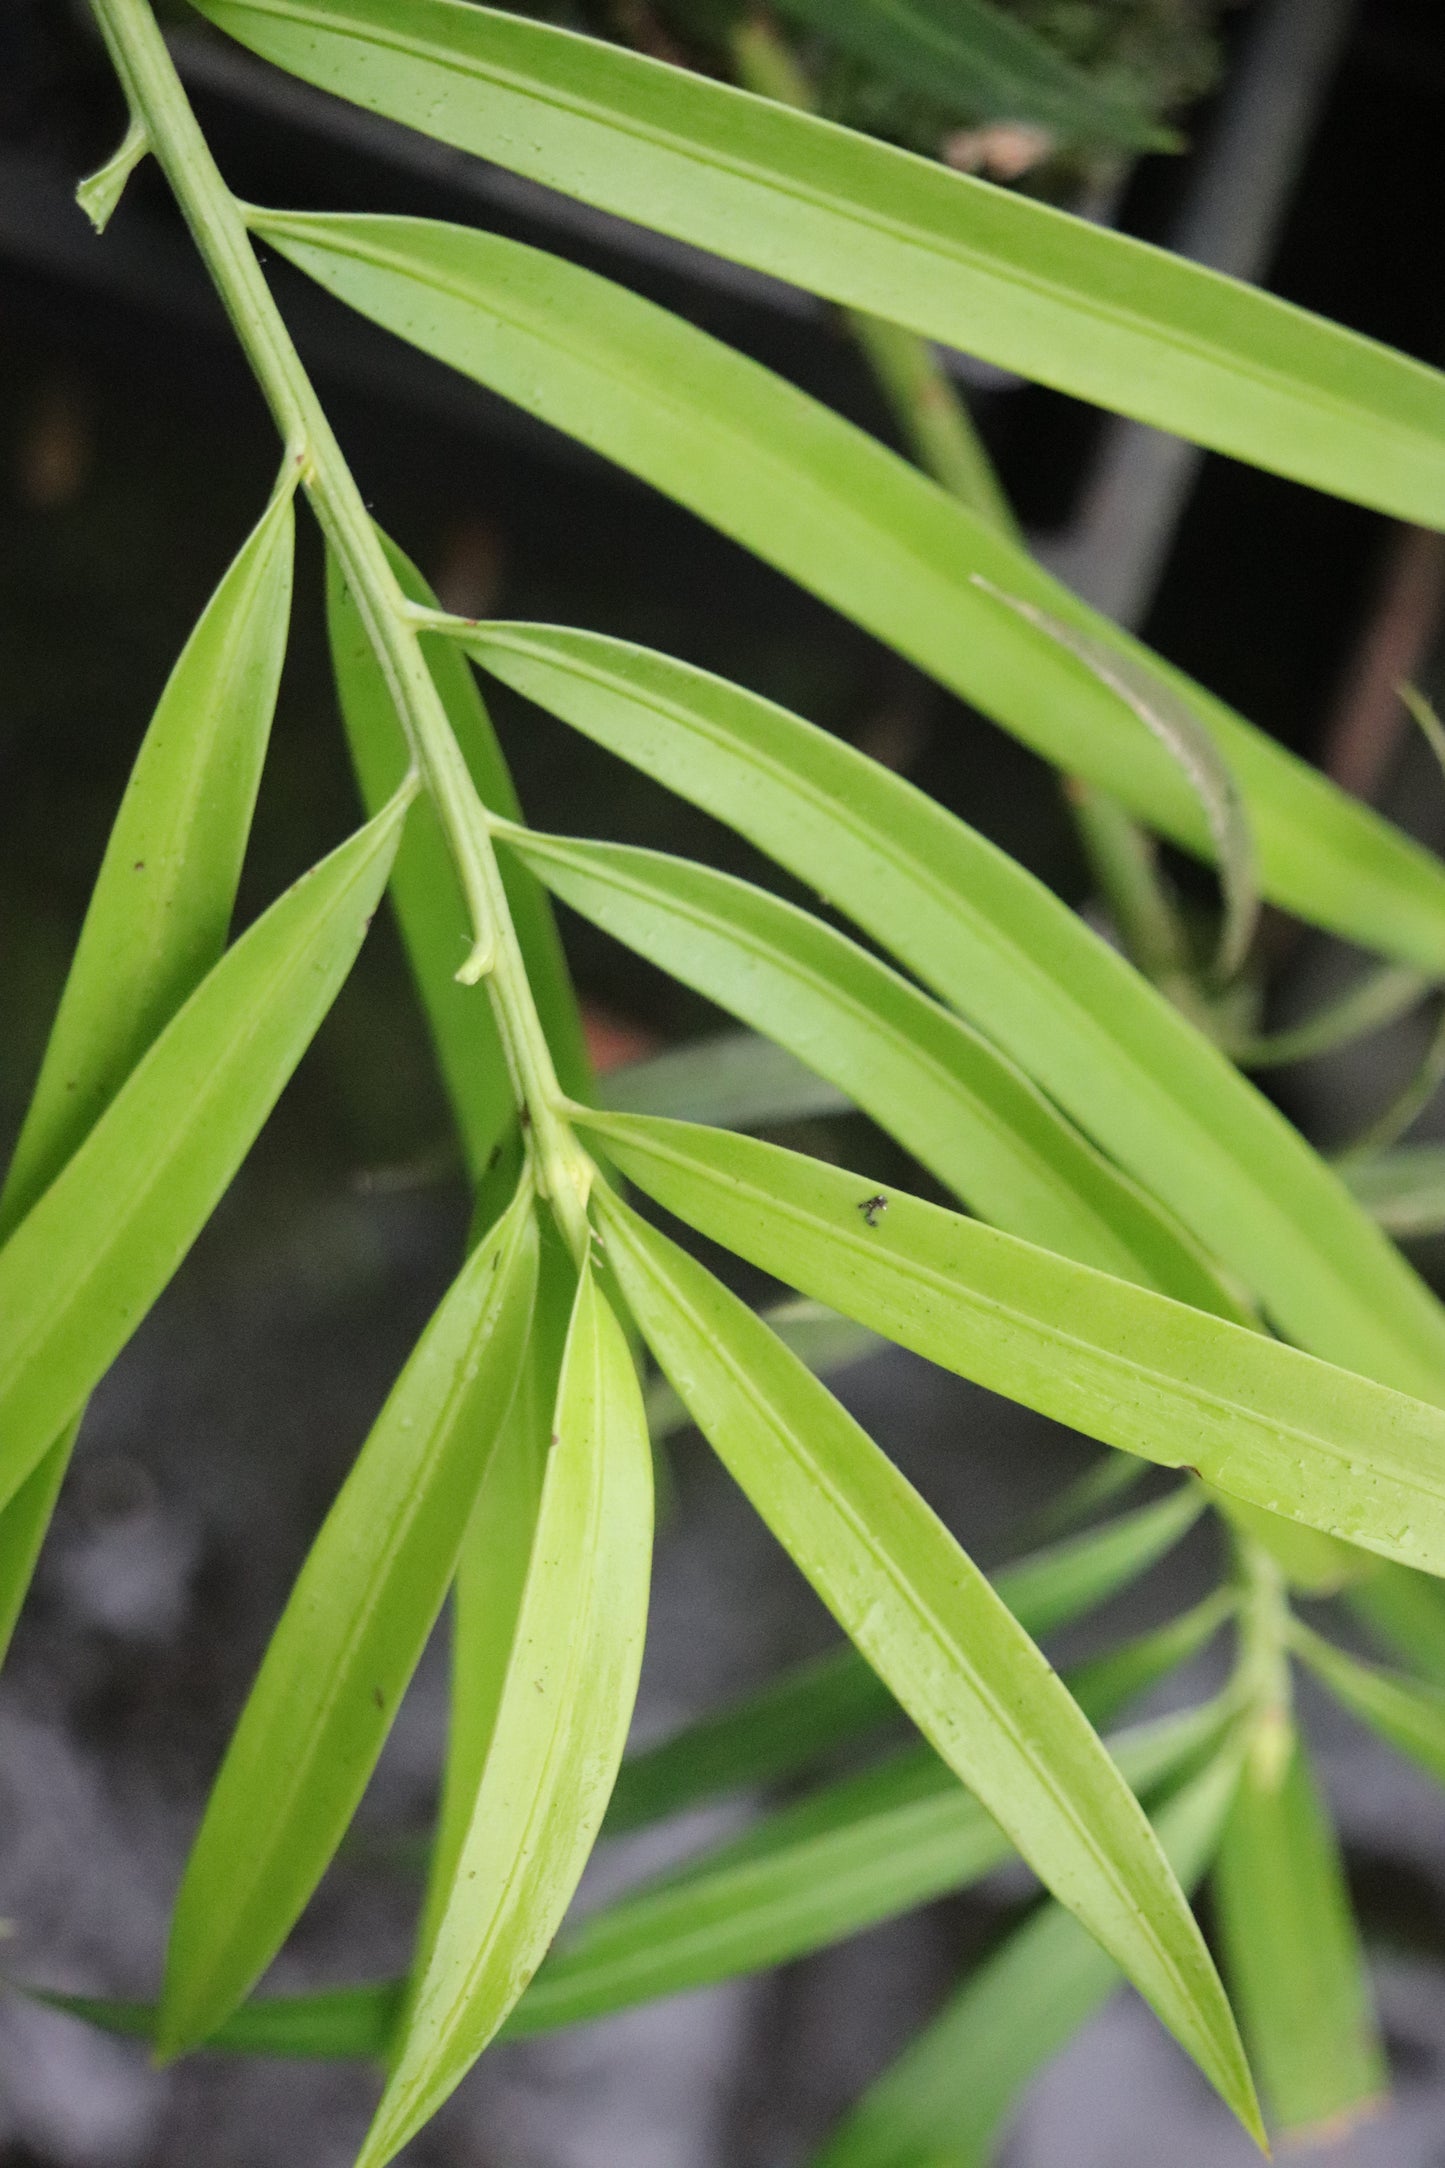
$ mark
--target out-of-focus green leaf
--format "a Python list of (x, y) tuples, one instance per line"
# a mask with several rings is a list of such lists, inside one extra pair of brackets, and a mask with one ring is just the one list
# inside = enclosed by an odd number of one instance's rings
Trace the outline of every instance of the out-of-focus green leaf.
[[(624, 289), (563, 261), (493, 235), (411, 219), (267, 213), (255, 216), (263, 237), (341, 299), (668, 492), (938, 678), (1060, 767), (1109, 791), (1138, 816), (1200, 855), (1211, 850), (1209, 821), (1174, 755), (1080, 659), (995, 596), (1001, 590), (1167, 687), (1213, 736), (1248, 809), (1261, 891), (1284, 908), (1438, 976), (1445, 970), (1445, 870), (1437, 859), (1089, 609), (993, 527), (884, 446), (768, 371)], [(828, 878), (843, 878), (835, 851)]]
[(1078, 1701), (1100, 1722), (1123, 1709), (1201, 1652), (1236, 1609), (1236, 1593), (1228, 1587), (1217, 1590), (1179, 1617), (1069, 1669), (1069, 1683)]
[(215, 965), (153, 1045), (61, 1173), (0, 1250), (0, 1500), (14, 1496), (138, 1325), (215, 1207), (350, 970), (384, 886), (409, 800), (409, 789), (286, 892)]
[[(988, 2168), (1001, 2130), (1028, 2082), (1102, 2004), (1119, 1982), (1117, 1968), (1062, 1907), (1050, 1902), (1039, 1909), (1002, 1944), (870, 2090), (813, 2161), (818, 2168)], [(1240, 1751), (1232, 1743), (1152, 1816), (1162, 1846), (1185, 1889), (1192, 1890), (1213, 1857), (1238, 1780)]]
[(388, 2083), (357, 2168), (380, 2168), (435, 2111), (503, 2022), (556, 1934), (601, 1822), (625, 1742), (641, 1659), (651, 1548), (651, 1461), (638, 1383), (625, 1337), (589, 1269), (582, 1273), (566, 1345), (530, 1567), (480, 1785), (399, 2035)]
[(1213, 1498), (1231, 1524), (1244, 1532), (1252, 1542), (1262, 1546), (1281, 1568), (1290, 1587), (1315, 1598), (1337, 1594), (1350, 1583), (1375, 1571), (1378, 1562), (1369, 1554), (1318, 1529), (1216, 1491)]
[(816, 32), (905, 89), (924, 94), (932, 103), (954, 103), (968, 116), (1038, 122), (1072, 141), (1114, 144), (1128, 149), (1169, 148), (1177, 140), (1138, 104), (1072, 64), (1025, 23), (988, 0), (779, 0), (779, 13)]
[[(484, 989), (458, 983), (455, 975), (471, 948), (473, 933), (455, 870), (434, 809), (425, 798), (414, 808), (393, 869), (390, 890), (473, 1181), (480, 1180), (514, 1111), (512, 1089), (492, 1009)], [(362, 620), (334, 558), (328, 557), (327, 597), (330, 644), (338, 694), (362, 797), (370, 812), (385, 802), (407, 766), (405, 743), (394, 705)], [(578, 1010), (549, 904), (541, 888), (523, 866), (504, 869), (509, 906), (528, 967), (529, 978), (563, 1085), (580, 1097), (590, 1097), (590, 1073)], [(425, 658), (479, 794), (493, 812), (520, 818), (512, 781), (471, 670), (447, 640), (423, 636)], [(410, 601), (433, 607), (436, 598), (414, 565), (383, 535), (393, 572)]]
[(1133, 1489), (1146, 1476), (1146, 1466), (1130, 1456), (1107, 1450), (1031, 1518), (1028, 1531), (1037, 1540), (1063, 1536), (1094, 1517), (1104, 1506)]
[[(1429, 991), (1433, 981), (1423, 973), (1398, 965), (1382, 965), (1365, 972), (1348, 991), (1298, 1025), (1262, 1036), (1230, 1036), (1226, 1045), (1232, 1059), (1247, 1069), (1278, 1067), (1311, 1059), (1385, 1027), (1415, 1008)], [(1354, 1192), (1373, 1205), (1368, 1182), (1362, 1181), (1378, 1160), (1345, 1169), (1345, 1179)]]
[[(508, 2037), (544, 2032), (806, 1953), (975, 1879), (1010, 1856), (1006, 1838), (930, 1749), (917, 1746), (775, 1814), (743, 1836), (593, 1916), (550, 1957), (505, 2029)], [(299, 1997), (265, 1998), (248, 2004), (227, 2021), (210, 2044), (240, 2052), (375, 2057), (390, 2043), (404, 1982), (379, 1982)], [(1208, 1707), (1131, 1729), (1110, 1742), (1126, 1780), (1144, 1796), (1177, 1777), (1217, 1742), (1223, 1720), (1218, 1708)], [(156, 2006), (47, 1995), (43, 1998), (110, 2029), (151, 2038)]]
[[(137, 758), (104, 856), (32, 1100), (0, 1194), (0, 1239), (19, 1223), (103, 1112), (127, 1074), (224, 949), (269, 734), (287, 641), (293, 560), (292, 476), (287, 476), (210, 600), (167, 683)], [(80, 1427), (76, 1416), (0, 1515), (0, 1658), (8, 1646)]]
[(1445, 498), (1445, 382), (1428, 367), (1201, 266), (805, 114), (595, 41), (455, 0), (204, 0), (203, 12), (234, 36), (306, 80), (586, 201), (1218, 450), (1411, 521), (1436, 524)]
[(178, 1894), (168, 1949), (159, 2045), (170, 2056), (206, 2038), (240, 2003), (275, 1956), (322, 1876), (365, 1788), (455, 1571), (462, 1537), (511, 1405), (531, 1323), (537, 1270), (537, 1238), (532, 1187), (528, 1180), (490, 1237), (477, 1245), (416, 1346), (323, 1525), (279, 1622), (215, 1783)]
[(1438, 1781), (1445, 1784), (1445, 1689), (1361, 1662), (1295, 1621), (1292, 1628), (1295, 1648), (1345, 1708)]
[(1345, 1601), (1378, 1642), (1400, 1657), (1413, 1671), (1445, 1689), (1445, 1589), (1435, 1578), (1407, 1567), (1381, 1562), (1372, 1572), (1344, 1590)]
[(1281, 1329), (1312, 1351), (1427, 1398), (1445, 1393), (1445, 1313), (1331, 1172), (1282, 1117), (1181, 1015), (1031, 875), (905, 781), (783, 709), (666, 657), (593, 635), (545, 627), (486, 626), (468, 641), (487, 669), (739, 831), (835, 904), (974, 1023), (1259, 1296)]
[[(734, 1706), (690, 1724), (671, 1737), (624, 1760), (607, 1818), (608, 1830), (638, 1826), (710, 1797), (792, 1774), (901, 1713), (893, 1695), (858, 1651), (849, 1644), (792, 1668)], [(1177, 1543), (1202, 1510), (1202, 1496), (1188, 1486), (1113, 1523), (1003, 1567), (992, 1575), (994, 1589), (1026, 1632), (1044, 1634), (1082, 1616), (1142, 1574)]]
[(746, 1130), (851, 1111), (852, 1101), (781, 1046), (752, 1031), (721, 1032), (610, 1071), (596, 1093), (601, 1103), (623, 1111), (668, 1114)]
[(1139, 1808), (1087, 1722), (1031, 1639), (925, 1503), (820, 1382), (770, 1334), (760, 1320), (701, 1266), (603, 1190), (595, 1204), (610, 1262), (641, 1332), (714, 1449), (806, 1577), (936, 1750), (977, 1795), (1040, 1877), (1115, 1957), (1248, 2128), (1254, 2124), (1253, 2092), (1229, 2009), (1195, 1922)]
[(881, 1193), (863, 1178), (754, 1139), (651, 1118), (586, 1113), (624, 1173), (666, 1208), (750, 1262), (948, 1368), (1111, 1444), (1168, 1465), (1189, 1467), (1219, 1489), (1392, 1558), (1445, 1575), (1445, 1412), (1252, 1332), (1047, 1252), (902, 1192)]
[(1422, 1237), (1445, 1231), (1445, 1146), (1425, 1144), (1401, 1147), (1366, 1158), (1345, 1161), (1340, 1169), (1349, 1188), (1381, 1226), (1398, 1238)]
[(1241, 1316), (1238, 1301), (1182, 1232), (1070, 1125), (1005, 1056), (900, 975), (828, 925), (773, 895), (701, 864), (624, 846), (540, 836), (517, 830), (506, 840), (563, 901), (652, 962), (786, 1047), (836, 1085), (980, 1216), (1036, 1243), (1226, 1315)]
[(1387, 2072), (1336, 1839), (1301, 1742), (1292, 1726), (1283, 1740), (1264, 1734), (1246, 1758), (1218, 1857), (1213, 1886), (1229, 1976), (1272, 2123), (1281, 2133), (1298, 2139), (1338, 2132), (1377, 2106), (1387, 2090)]
[[(403, 2006), (406, 1980), (392, 1979), (322, 1990), (312, 1995), (262, 1997), (247, 2003), (226, 2020), (206, 2044), (226, 2053), (296, 2059), (383, 2059)], [(27, 1988), (23, 1991), (38, 2001), (112, 2033), (149, 2041), (155, 2038), (158, 2005)]]

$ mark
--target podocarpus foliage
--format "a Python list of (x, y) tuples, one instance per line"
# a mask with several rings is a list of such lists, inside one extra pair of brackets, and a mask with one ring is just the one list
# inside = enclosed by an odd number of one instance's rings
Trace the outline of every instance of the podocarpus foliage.
[[(289, 213), (238, 202), (215, 167), (146, 0), (91, 0), (133, 116), (121, 151), (80, 193), (101, 226), (141, 157), (163, 168), (277, 423), (280, 479), (174, 668), (119, 813), (0, 1209), (0, 1618), (14, 1623), (88, 1396), (188, 1250), (303, 1054), (390, 890), (477, 1191), (476, 1235), (336, 1500), (281, 1619), (219, 1775), (181, 1885), (158, 2005), (71, 2004), (161, 2046), (377, 2056), (388, 2075), (361, 2163), (378, 2168), (415, 2133), (498, 2031), (539, 2031), (801, 1953), (1023, 1855), (1048, 1894), (826, 2146), (828, 2168), (983, 2160), (1020, 2084), (1125, 1973), (1251, 2131), (1263, 2130), (1237, 2013), (1274, 2123), (1297, 2130), (1356, 2111), (1381, 2091), (1384, 2068), (1335, 1841), (1291, 1707), (1295, 1658), (1402, 1751), (1445, 1777), (1445, 1605), (1445, 1313), (1359, 1199), (1240, 1072), (1281, 1049), (1230, 1035), (1227, 993), (1261, 897), (1378, 955), (1381, 968), (1310, 1043), (1363, 1027), (1445, 977), (1445, 868), (1048, 579), (985, 487), (947, 489), (753, 362), (609, 281), (492, 233), (407, 218)], [(572, 194), (842, 303), (904, 397), (935, 338), (1308, 484), (1425, 525), (1445, 514), (1445, 379), (1401, 356), (1193, 266), (738, 88), (461, 0), (205, 0), (218, 27), (312, 83)], [(795, 578), (1068, 771), (1132, 963), (964, 822), (796, 715), (665, 655), (568, 627), (451, 619), (368, 513), (256, 260), (258, 238), (354, 308), (632, 470)], [(645, 1627), (652, 1507), (648, 1414), (698, 1426), (841, 1625), (839, 1652), (647, 1753), (623, 1758)], [(1122, 1449), (1056, 1511), (1053, 1542), (989, 1582), (818, 1375), (877, 1334)], [(341, 1842), (423, 1645), (453, 1588), (455, 1696), (439, 1823), (409, 1978), (280, 2002), (251, 1996)], [(325, 536), (335, 672), (367, 820), (229, 946), (229, 922), (287, 636), (296, 496)], [(472, 665), (739, 830), (870, 940), (702, 864), (529, 827), (514, 798)], [(746, 1026), (722, 1068), (658, 1063), (649, 1113), (596, 1103), (547, 890)], [(798, 1774), (903, 1712), (920, 1735), (567, 1933), (563, 1917), (594, 1839), (727, 1789)], [(1082, 1613), (1165, 1553), (1204, 1510), (1222, 1517), (1234, 1563), (1208, 1602), (1060, 1680), (1031, 1637)], [(844, 1100), (868, 1113), (966, 1211), (943, 1207), (746, 1133), (787, 1107)], [(1182, 1717), (1096, 1732), (1226, 1625), (1237, 1653), (1224, 1691)], [(647, 1200), (797, 1291), (801, 1302), (758, 1316), (645, 1217)], [(1155, 834), (1219, 865), (1221, 938), (1192, 941), (1157, 877)], [(1341, 1593), (1412, 1668), (1369, 1667), (1295, 1620), (1293, 1592)], [(1187, 1472), (1161, 1500), (1096, 1520), (1142, 1461)], [(1232, 2007), (1185, 1894), (1211, 1867)], [(1412, 1166), (1397, 1155), (1352, 1177), (1386, 1211), (1408, 1210)]]

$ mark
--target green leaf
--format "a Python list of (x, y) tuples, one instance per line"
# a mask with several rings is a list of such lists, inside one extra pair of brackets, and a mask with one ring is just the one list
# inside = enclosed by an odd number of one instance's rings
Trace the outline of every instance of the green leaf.
[(1106, 1442), (1169, 1466), (1187, 1466), (1223, 1491), (1401, 1561), (1445, 1574), (1445, 1412), (1257, 1334), (1054, 1255), (899, 1191), (881, 1193), (860, 1177), (756, 1140), (650, 1118), (585, 1113), (624, 1173), (677, 1216), (755, 1265), (941, 1365)]
[(1445, 1588), (1433, 1578), (1407, 1567), (1381, 1562), (1372, 1573), (1345, 1589), (1344, 1600), (1376, 1640), (1405, 1661), (1417, 1673), (1445, 1689)]
[(1181, 1015), (1032, 876), (905, 781), (787, 711), (669, 658), (590, 634), (530, 626), (486, 626), (468, 641), (487, 669), (740, 832), (836, 905), (972, 1022), (1262, 1298), (1274, 1321), (1306, 1348), (1426, 1398), (1445, 1392), (1445, 1313), (1323, 1162), (1280, 1115)]
[(927, 1505), (819, 1381), (702, 1267), (602, 1190), (596, 1200), (609, 1258), (639, 1328), (714, 1449), (806, 1577), (936, 1750), (974, 1791), (1040, 1877), (1116, 1958), (1247, 2126), (1254, 2117), (1252, 2090), (1226, 2001), (1192, 1916), (1140, 1810), (1087, 1722), (1035, 1645)]
[(1088, 778), (1186, 848), (1207, 855), (1212, 837), (1198, 798), (1173, 754), (1080, 659), (996, 597), (1001, 589), (1170, 689), (1213, 735), (1249, 811), (1262, 893), (1288, 910), (1439, 976), (1445, 966), (1445, 870), (1438, 860), (1084, 605), (992, 526), (875, 440), (770, 372), (621, 287), (521, 244), (464, 228), (408, 219), (254, 213), (257, 232), (339, 298), (673, 496), (919, 665), (1067, 772)]
[[(980, 1968), (875, 2084), (814, 2160), (814, 2168), (986, 2168), (994, 2158), (996, 2143), (1026, 2084), (1103, 2004), (1120, 1980), (1116, 1967), (1067, 1912), (1051, 1902), (1036, 1910)], [(1193, 1890), (1214, 1853), (1239, 1778), (1239, 1747), (1231, 1744), (1153, 1816), (1160, 1843), (1185, 1889)]]
[(149, 1050), (80, 1148), (0, 1251), (0, 1503), (14, 1496), (159, 1295), (219, 1200), (350, 970), (382, 892), (410, 797), (410, 785), (388, 807), (288, 890), (222, 958)]
[(1010, 1062), (957, 1018), (845, 936), (789, 903), (710, 867), (650, 851), (508, 830), (505, 839), (561, 899), (632, 949), (784, 1046), (833, 1082), (980, 1216), (1053, 1250), (1237, 1318), (1240, 1305), (1188, 1241), (1068, 1123)]
[(597, 42), (456, 0), (204, 0), (202, 12), (231, 34), (308, 81), (586, 201), (1153, 425), (1407, 520), (1436, 525), (1445, 502), (1445, 384), (1433, 370), (1218, 273), (813, 117)]
[[(733, 1706), (694, 1722), (653, 1747), (626, 1757), (605, 1822), (609, 1832), (641, 1825), (718, 1794), (794, 1774), (836, 1748), (899, 1716), (898, 1702), (853, 1645), (846, 1645), (794, 1667)], [(1042, 1635), (1082, 1616), (1145, 1572), (1174, 1546), (1197, 1518), (1203, 1502), (1199, 1492), (1187, 1486), (1096, 1531), (1015, 1561), (991, 1576), (996, 1592), (1027, 1632)]]
[(1272, 2121), (1282, 2132), (1296, 2139), (1334, 2135), (1378, 2106), (1387, 2089), (1387, 2073), (1337, 1843), (1298, 1734), (1290, 1724), (1282, 1737), (1267, 1730), (1247, 1757), (1215, 1869), (1214, 1889), (1228, 1972)]
[[(509, 2037), (527, 2036), (789, 1961), (977, 1880), (1011, 1855), (1000, 1828), (930, 1749), (918, 1745), (771, 1814), (741, 1836), (584, 1920), (548, 1960), (507, 2028)], [(1127, 1782), (1145, 1794), (1192, 1763), (1219, 1738), (1220, 1710), (1208, 1706), (1126, 1732), (1110, 1744)]]
[[(390, 890), (474, 1184), (485, 1174), (500, 1136), (514, 1118), (513, 1093), (492, 1008), (483, 991), (457, 983), (455, 974), (472, 945), (473, 931), (452, 860), (433, 807), (424, 798), (413, 810), (393, 870)], [(407, 766), (405, 743), (391, 695), (362, 620), (333, 556), (328, 556), (328, 624), (338, 695), (363, 801), (374, 813), (394, 791)], [(565, 1089), (590, 1098), (591, 1075), (579, 1015), (551, 910), (543, 892), (523, 866), (504, 869), (508, 900), (535, 997)], [(479, 794), (494, 813), (520, 818), (514, 787), (474, 678), (454, 644), (430, 634), (421, 640), (426, 661)], [(381, 536), (394, 572), (409, 600), (432, 607), (436, 598), (416, 568), (388, 538)]]
[(625, 1337), (589, 1269), (582, 1274), (564, 1358), (532, 1559), (488, 1756), (449, 1890), (396, 2047), (392, 2073), (357, 2168), (380, 2168), (434, 2112), (502, 2023), (548, 1948), (591, 1850), (620, 1761), (636, 1689), (647, 1600), (651, 1529), (651, 1463), (639, 1390)]
[[(246, 2003), (220, 2026), (207, 2047), (234, 2054), (303, 2059), (383, 2059), (405, 1999), (406, 1980), (397, 1979), (322, 1990), (312, 1995), (266, 1997)], [(98, 1998), (27, 1987), (22, 1990), (33, 1999), (112, 2033), (149, 2041), (155, 2039), (158, 2004)]]
[(362, 1796), (455, 1572), (462, 1536), (506, 1420), (531, 1324), (538, 1261), (533, 1192), (527, 1181), (493, 1234), (474, 1249), (413, 1352), (319, 1532), (276, 1629), (218, 1775), (176, 1899), (168, 1951), (158, 2046), (167, 2057), (201, 2042), (236, 2008), (271, 1962), (313, 1893)]
[(1433, 1235), (1445, 1230), (1445, 1146), (1423, 1144), (1400, 1147), (1368, 1158), (1344, 1162), (1341, 1171), (1347, 1185), (1369, 1213), (1389, 1233), (1400, 1239)]
[(1295, 1648), (1343, 1706), (1440, 1783), (1445, 1783), (1445, 1689), (1360, 1661), (1295, 1621), (1292, 1627)]
[(931, 102), (957, 105), (967, 116), (1039, 122), (1071, 140), (1133, 148), (1169, 148), (1177, 140), (1137, 104), (1072, 64), (1025, 23), (986, 0), (779, 0), (779, 12), (815, 32), (905, 89), (921, 93)]
[[(294, 539), (293, 474), (287, 475), (204, 611), (168, 681), (138, 755), (102, 862), (35, 1090), (0, 1196), (0, 1239), (18, 1224), (89, 1131), (139, 1058), (221, 954), (225, 944), (269, 735), (288, 632)], [(78, 1433), (77, 1415), (0, 1514), (0, 1659), (8, 1646)]]
[(852, 1105), (847, 1095), (825, 1081), (786, 1050), (752, 1031), (717, 1033), (613, 1070), (602, 1082), (597, 1095), (600, 1103), (621, 1111), (665, 1114), (746, 1129), (848, 1112)]
[[(1261, 1036), (1231, 1036), (1226, 1044), (1232, 1059), (1242, 1067), (1253, 1069), (1278, 1067), (1312, 1059), (1381, 1029), (1413, 1010), (1430, 990), (1432, 981), (1420, 972), (1396, 965), (1381, 965), (1362, 973), (1345, 993), (1322, 1007), (1300, 1025)], [(1387, 1158), (1408, 1156), (1400, 1153), (1360, 1162), (1343, 1170), (1348, 1185), (1374, 1209), (1368, 1177)]]
[(1237, 1608), (1236, 1593), (1228, 1587), (1217, 1590), (1179, 1617), (1069, 1669), (1070, 1690), (1098, 1723), (1129, 1705), (1202, 1651)]
[[(820, 1947), (981, 1876), (1010, 1855), (1006, 1838), (931, 1751), (920, 1746), (774, 1814), (744, 1836), (591, 1917), (547, 1962), (504, 2030), (509, 2037), (547, 2032), (631, 2004), (714, 1982)], [(269, 1997), (247, 2004), (207, 2044), (241, 2052), (374, 2057), (385, 2051), (405, 1983), (379, 1982), (298, 1997)], [(1191, 1765), (1219, 1739), (1220, 1710), (1204, 1708), (1135, 1728), (1111, 1742), (1116, 1760), (1132, 1785), (1146, 1795)], [(44, 1994), (41, 1998), (111, 2029), (151, 2038), (155, 2006)]]
[(291, 481), (289, 476), (227, 571), (190, 636), (168, 680), (134, 764), (94, 888), (38, 1081), (0, 1198), (0, 1233), (9, 1233), (59, 1173), (134, 1067), (224, 950), (271, 726), (289, 626), (294, 536)]
[(463, 1540), (453, 1600), (449, 1720), (441, 1802), (412, 1971), (423, 1968), (455, 1881), (457, 1862), (467, 1836), (500, 1710), (531, 1564), (549, 1454), (558, 1384), (577, 1287), (577, 1273), (550, 1213), (542, 1215), (538, 1284), (532, 1326), (516, 1391), (482, 1481)]

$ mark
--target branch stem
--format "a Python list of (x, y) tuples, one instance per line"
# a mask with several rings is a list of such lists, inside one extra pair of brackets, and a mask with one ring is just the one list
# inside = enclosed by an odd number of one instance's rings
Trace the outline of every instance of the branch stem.
[(486, 978), (525, 1130), (538, 1190), (549, 1199), (574, 1255), (585, 1256), (588, 1239), (586, 1204), (593, 1164), (573, 1135), (512, 922), (491, 838), (490, 823), (425, 662), (411, 614), (362, 497), (261, 271), (242, 206), (227, 187), (212, 157), (147, 0), (90, 0), (131, 109), (166, 177), (299, 473), (328, 545), (335, 553), (388, 686), (413, 761), (433, 801), (455, 862), (472, 923), (473, 949), (457, 976), (468, 984)]

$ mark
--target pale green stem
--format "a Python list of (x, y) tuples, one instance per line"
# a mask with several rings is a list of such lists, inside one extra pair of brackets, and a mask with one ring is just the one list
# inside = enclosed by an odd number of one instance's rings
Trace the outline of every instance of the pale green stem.
[(225, 186), (187, 99), (147, 0), (90, 0), (132, 110), (166, 176), (298, 470), (326, 539), (336, 556), (395, 705), (411, 756), (436, 807), (463, 889), (475, 934), (473, 951), (457, 976), (470, 983), (486, 976), (540, 1192), (549, 1198), (575, 1255), (583, 1257), (589, 1239), (585, 1209), (593, 1165), (572, 1134), (512, 923), (485, 813), (421, 651), (407, 605), (366, 507), (260, 270), (240, 204)]
[(1293, 1744), (1293, 1702), (1289, 1658), (1291, 1616), (1286, 1579), (1280, 1565), (1263, 1545), (1236, 1529), (1234, 1536), (1240, 1597), (1239, 1620), (1239, 1655), (1232, 1689), (1248, 1713), (1250, 1759), (1260, 1780), (1272, 1786), (1279, 1782)]

